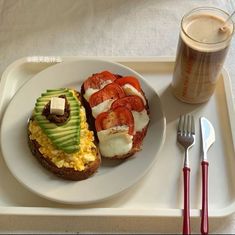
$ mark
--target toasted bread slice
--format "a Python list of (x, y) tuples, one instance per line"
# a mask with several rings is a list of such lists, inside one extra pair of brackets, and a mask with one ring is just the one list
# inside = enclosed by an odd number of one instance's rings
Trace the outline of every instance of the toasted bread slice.
[[(107, 159), (126, 159), (130, 157), (142, 149), (142, 147), (143, 141), (147, 133), (149, 123), (148, 125), (144, 127), (141, 131), (136, 132), (133, 137), (133, 143), (132, 148), (128, 153), (121, 155), (116, 155), (112, 157), (110, 157), (103, 155), (101, 156)], [(88, 119), (89, 125), (92, 129), (94, 131), (97, 142), (99, 142), (95, 126), (95, 119), (92, 114), (92, 110), (88, 102), (84, 97), (85, 92), (84, 85), (85, 84), (82, 84), (81, 89), (82, 102), (86, 110)], [(148, 101), (143, 91), (142, 91), (144, 98), (145, 96), (146, 102), (145, 109), (146, 109), (148, 116), (149, 114), (149, 108)], [(123, 76), (119, 75), (117, 76), (121, 77)]]
[[(80, 171), (73, 168), (63, 167), (60, 168), (55, 165), (51, 160), (41, 154), (39, 150), (40, 146), (37, 141), (29, 139), (28, 137), (28, 141), (30, 149), (33, 154), (42, 165), (43, 166), (51, 172), (60, 177), (64, 179), (69, 180), (77, 181), (86, 179), (93, 175), (96, 172), (99, 167), (101, 162), (100, 154), (97, 148), (96, 159), (90, 163), (86, 165), (84, 170)], [(29, 137), (30, 133), (28, 133)]]
[[(93, 175), (98, 169), (101, 163), (101, 158), (98, 147), (97, 148), (95, 144), (92, 145), (92, 159), (94, 160), (90, 160), (86, 162), (84, 162), (82, 169), (78, 169), (72, 165), (62, 165), (58, 166), (55, 162), (52, 161), (52, 158), (48, 157), (47, 154), (43, 154), (41, 150), (40, 152), (41, 145), (37, 140), (36, 138), (32, 138), (32, 133), (29, 126), (31, 121), (32, 122), (36, 122), (33, 116), (32, 116), (29, 122), (27, 130), (29, 147), (32, 153), (37, 159), (41, 164), (44, 167), (54, 174), (64, 179), (77, 181), (86, 179)], [(79, 100), (80, 100), (81, 96), (80, 95), (77, 91), (74, 91), (74, 92)], [(43, 137), (46, 138), (46, 135)], [(39, 125), (38, 128), (40, 128)]]

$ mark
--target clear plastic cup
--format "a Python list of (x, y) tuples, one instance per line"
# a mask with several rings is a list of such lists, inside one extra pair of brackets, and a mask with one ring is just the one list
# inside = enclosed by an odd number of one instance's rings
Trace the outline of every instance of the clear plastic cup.
[(176, 59), (173, 76), (172, 85), (173, 92), (176, 97), (182, 101), (188, 103), (202, 103), (208, 101), (214, 92), (218, 78), (221, 72), (228, 50), (234, 30), (234, 25), (231, 19), (224, 25), (229, 16), (229, 14), (220, 9), (209, 7), (204, 7), (202, 8), (197, 8), (189, 12), (182, 18)]

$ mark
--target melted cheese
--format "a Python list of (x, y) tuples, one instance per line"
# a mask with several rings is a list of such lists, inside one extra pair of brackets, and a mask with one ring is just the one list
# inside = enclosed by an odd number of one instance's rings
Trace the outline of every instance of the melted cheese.
[(136, 88), (129, 84), (126, 84), (123, 86), (122, 87), (124, 90), (127, 96), (128, 95), (135, 95), (140, 97), (140, 99), (141, 97), (144, 103), (144, 105), (146, 105), (146, 101), (144, 97), (141, 93), (142, 92), (139, 92)]
[(105, 112), (109, 110), (114, 100), (112, 99), (108, 99), (101, 103), (96, 106), (92, 107), (92, 113), (94, 118), (96, 118), (101, 112)]
[(109, 157), (120, 156), (128, 153), (132, 148), (133, 142), (132, 143), (133, 136), (128, 134), (128, 126), (118, 126), (120, 127), (115, 127), (104, 130), (97, 132), (98, 137), (100, 142), (99, 141), (99, 146), (101, 154), (104, 156)]
[(132, 111), (132, 112), (134, 119), (134, 128), (135, 132), (140, 131), (147, 125), (149, 121), (149, 117), (146, 110), (144, 108), (144, 110), (140, 112)]

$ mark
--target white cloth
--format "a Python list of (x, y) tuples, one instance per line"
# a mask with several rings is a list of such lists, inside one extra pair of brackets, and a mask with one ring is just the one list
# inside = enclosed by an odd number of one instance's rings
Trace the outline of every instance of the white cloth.
[[(12, 62), (21, 57), (37, 55), (64, 56), (169, 56), (175, 56), (178, 37), (180, 21), (185, 13), (193, 8), (200, 6), (212, 6), (219, 7), (231, 13), (235, 8), (232, 0), (86, 0), (82, 1), (73, 0), (0, 0), (0, 74)], [(58, 232), (62, 233), (69, 232), (112, 232), (165, 233), (181, 233), (181, 219), (153, 218), (140, 219), (136, 218), (129, 219), (125, 218), (70, 218), (51, 217), (5, 216), (0, 216), (0, 232)], [(210, 232), (219, 233), (235, 233), (235, 215), (226, 218), (210, 220)], [(235, 44), (233, 40), (225, 66), (231, 77), (235, 77)], [(192, 219), (192, 231), (199, 232), (199, 219)], [(235, 82), (233, 78), (233, 92), (235, 92)]]

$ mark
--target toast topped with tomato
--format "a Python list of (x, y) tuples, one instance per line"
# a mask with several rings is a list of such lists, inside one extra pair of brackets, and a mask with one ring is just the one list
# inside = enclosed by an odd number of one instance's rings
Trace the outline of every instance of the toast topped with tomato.
[(91, 75), (83, 84), (81, 90), (81, 94), (83, 97), (83, 102), (88, 114), (90, 124), (94, 130), (99, 143), (100, 152), (103, 157), (112, 158), (124, 159), (141, 150), (143, 140), (147, 132), (148, 125), (150, 120), (149, 117), (149, 111), (148, 102), (146, 97), (137, 78), (132, 76), (123, 76), (112, 73), (108, 71), (105, 71)]

